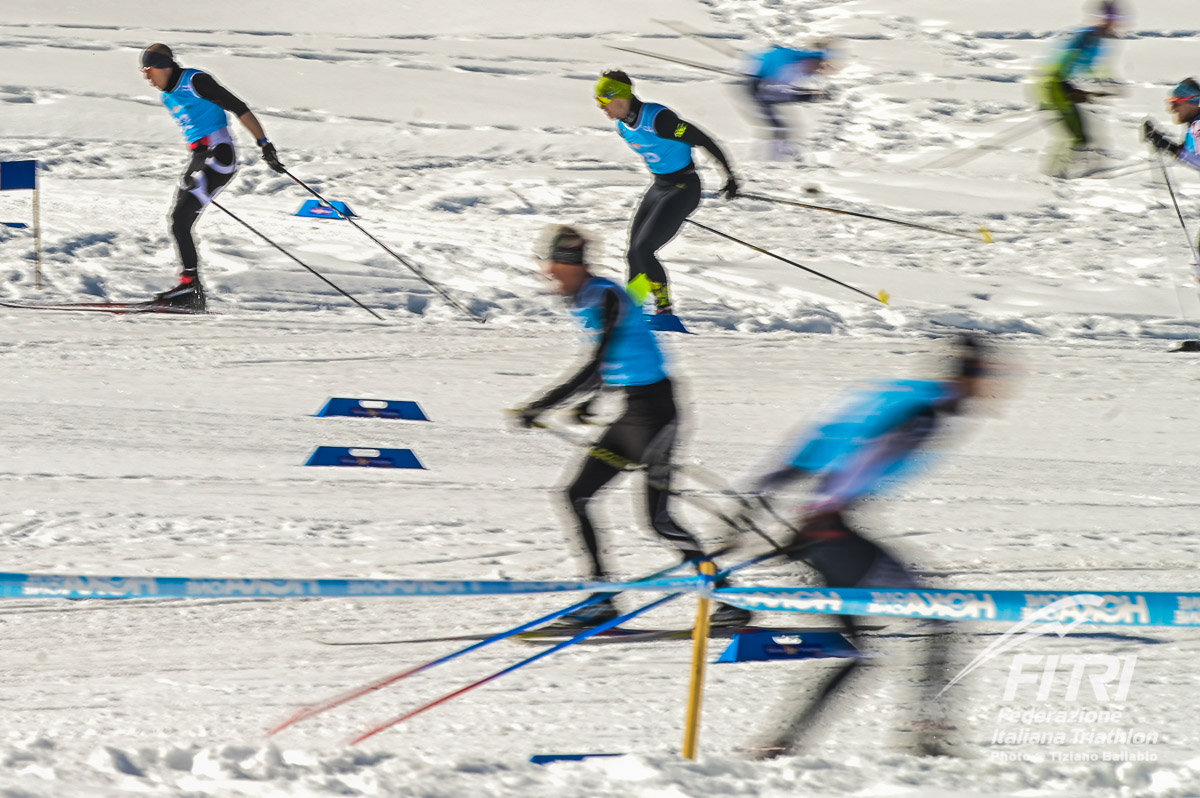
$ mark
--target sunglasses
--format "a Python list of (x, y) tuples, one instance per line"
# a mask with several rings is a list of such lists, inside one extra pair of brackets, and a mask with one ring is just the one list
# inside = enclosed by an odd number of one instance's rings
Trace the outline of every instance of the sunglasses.
[(607, 105), (611, 103), (614, 97), (597, 95), (595, 99), (601, 105)]
[(1200, 99), (1200, 94), (1195, 94), (1195, 95), (1179, 97), (1180, 96), (1175, 96), (1168, 98), (1168, 102), (1173, 105), (1183, 103)]

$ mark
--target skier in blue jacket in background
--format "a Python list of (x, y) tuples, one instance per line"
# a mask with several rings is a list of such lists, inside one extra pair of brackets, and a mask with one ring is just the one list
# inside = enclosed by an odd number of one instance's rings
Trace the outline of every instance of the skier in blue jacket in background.
[(831, 64), (829, 50), (824, 46), (802, 49), (774, 45), (763, 51), (751, 55), (745, 69), (747, 76), (745, 87), (756, 110), (756, 119), (763, 129), (764, 137), (768, 139), (768, 157), (773, 160), (780, 160), (795, 155), (788, 126), (781, 115), (780, 105), (828, 100), (830, 94), (813, 84), (814, 77), (828, 70)]

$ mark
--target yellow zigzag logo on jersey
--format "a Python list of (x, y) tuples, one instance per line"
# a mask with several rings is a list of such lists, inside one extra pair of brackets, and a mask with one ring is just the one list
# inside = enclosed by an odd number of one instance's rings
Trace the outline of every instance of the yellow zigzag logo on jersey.
[(675, 138), (679, 138), (686, 132), (687, 128), (686, 123), (682, 123), (677, 126), (674, 133)]

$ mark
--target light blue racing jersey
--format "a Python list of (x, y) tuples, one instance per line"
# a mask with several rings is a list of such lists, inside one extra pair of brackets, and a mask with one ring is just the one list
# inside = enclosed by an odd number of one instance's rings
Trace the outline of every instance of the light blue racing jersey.
[(1188, 126), (1183, 143), (1183, 148), (1178, 157), (1178, 159), (1197, 169), (1200, 169), (1200, 135), (1200, 119), (1197, 119)]
[(618, 132), (631, 148), (645, 160), (651, 172), (655, 174), (669, 174), (690, 167), (693, 163), (690, 145), (682, 141), (663, 138), (655, 132), (654, 122), (659, 113), (667, 109), (662, 104), (646, 103), (642, 107), (637, 126), (632, 128), (619, 119), (616, 124)]
[(810, 430), (799, 443), (788, 461), (792, 467), (823, 477), (823, 492), (830, 503), (843, 507), (862, 496), (877, 492), (931, 459), (920, 450), (940, 425), (941, 414), (960, 398), (957, 387), (952, 382), (937, 380), (896, 380), (882, 382), (850, 394), (831, 419)]
[(1057, 43), (1044, 67), (1046, 74), (1057, 80), (1066, 81), (1085, 75), (1104, 77), (1102, 65), (1107, 49), (1105, 38), (1099, 35), (1095, 28), (1089, 27), (1071, 32), (1065, 40)]
[(611, 338), (600, 365), (600, 377), (605, 384), (615, 386), (640, 386), (658, 383), (667, 377), (663, 354), (641, 309), (636, 307), (625, 289), (612, 280), (604, 277), (590, 277), (575, 298), (571, 310), (586, 331), (591, 332), (593, 340), (598, 343), (603, 333), (603, 311), (606, 293), (612, 292), (618, 296), (619, 310)]
[(183, 70), (175, 88), (169, 92), (163, 92), (161, 98), (163, 103), (182, 129), (188, 143), (192, 144), (229, 125), (228, 114), (218, 104), (197, 95), (192, 85), (193, 77), (201, 71), (189, 68)]
[(811, 74), (817, 63), (826, 56), (823, 50), (802, 50), (778, 46), (754, 55), (750, 60), (750, 67), (752, 75), (766, 82), (791, 83), (798, 78)]

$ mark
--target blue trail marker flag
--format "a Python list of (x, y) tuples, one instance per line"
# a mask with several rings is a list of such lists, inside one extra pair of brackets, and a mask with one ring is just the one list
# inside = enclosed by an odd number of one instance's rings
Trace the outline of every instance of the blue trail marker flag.
[[(38, 162), (34, 160), (0, 162), (0, 190), (32, 190), (32, 221), (34, 236), (34, 275), (36, 288), (42, 289), (40, 215), (40, 198), (37, 183)], [(5, 223), (7, 227), (22, 228), (26, 226), (22, 223)]]
[(38, 162), (34, 160), (18, 161), (0, 162), (0, 190), (33, 190), (37, 188), (36, 172)]

